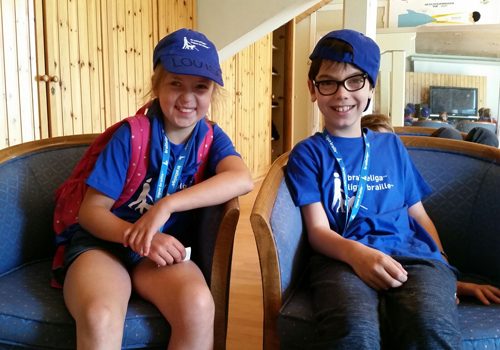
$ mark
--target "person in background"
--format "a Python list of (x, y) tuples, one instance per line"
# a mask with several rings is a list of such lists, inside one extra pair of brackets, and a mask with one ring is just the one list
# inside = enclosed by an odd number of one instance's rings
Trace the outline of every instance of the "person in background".
[(431, 112), (430, 108), (427, 107), (423, 107), (420, 112), (420, 118), (419, 116), (418, 120), (428, 120)]
[(412, 103), (407, 103), (406, 107), (404, 108), (410, 108), (413, 114), (415, 114), (416, 110), (415, 105)]
[(441, 127), (435, 131), (429, 136), (434, 137), (453, 139), (462, 141), (464, 140), (461, 133), (457, 129), (446, 127)]
[(491, 122), (491, 109), (489, 108), (485, 108), (482, 114), (478, 120), (478, 121), (485, 122)]
[(415, 111), (410, 108), (411, 107), (406, 107), (404, 111), (404, 126), (410, 126), (412, 125), (415, 112)]
[(478, 111), (478, 119), (479, 121), (482, 117), (484, 112), (484, 108), (480, 108)]
[(474, 127), (467, 135), (464, 141), (468, 141), (482, 144), (498, 148), (499, 146), (499, 140), (497, 136), (490, 130), (480, 127)]
[(361, 128), (367, 128), (373, 131), (378, 132), (385, 132), (394, 133), (394, 129), (391, 124), (389, 117), (384, 114), (378, 113), (375, 113), (366, 115), (361, 118)]
[(442, 111), (439, 113), (438, 120), (444, 122), (445, 122), (451, 125), (452, 126), (454, 126), (453, 122), (452, 122), (448, 119), (448, 115), (446, 111)]

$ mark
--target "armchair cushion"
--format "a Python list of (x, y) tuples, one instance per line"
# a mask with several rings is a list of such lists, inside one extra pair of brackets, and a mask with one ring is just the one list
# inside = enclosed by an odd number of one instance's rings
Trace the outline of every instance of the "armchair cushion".
[[(0, 278), (0, 339), (2, 339), (2, 333), (6, 334), (4, 339), (11, 344), (28, 345), (57, 349), (76, 349), (76, 329), (74, 321), (64, 303), (62, 291), (50, 286), (52, 258), (50, 258), (25, 264)], [(149, 347), (168, 343), (170, 336), (170, 327), (168, 323), (155, 306), (141, 298), (133, 296), (130, 301), (126, 316), (122, 345), (124, 349), (136, 348), (140, 345)], [(144, 327), (144, 322), (147, 318), (147, 328)]]

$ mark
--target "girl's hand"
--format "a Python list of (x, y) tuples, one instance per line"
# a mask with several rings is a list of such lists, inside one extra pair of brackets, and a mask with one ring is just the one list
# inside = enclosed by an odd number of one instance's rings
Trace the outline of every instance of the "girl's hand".
[(158, 231), (168, 220), (171, 214), (169, 211), (165, 210), (166, 206), (162, 205), (158, 205), (162, 202), (158, 202), (149, 209), (142, 217), (126, 230), (123, 232), (123, 243), (125, 247), (129, 246), (136, 252), (143, 256), (148, 256), (150, 249), (153, 237)]
[(362, 280), (369, 286), (377, 291), (400, 287), (407, 279), (407, 271), (403, 268), (401, 264), (388, 255), (377, 250), (360, 244), (358, 248), (354, 252), (352, 261), (349, 263), (360, 278)]
[[(490, 305), (490, 301), (496, 303), (500, 303), (500, 289), (490, 285), (482, 285), (457, 281), (457, 296), (474, 296), (481, 301), (484, 305)], [(457, 300), (457, 305), (459, 303)]]
[(170, 265), (181, 262), (186, 256), (185, 247), (174, 237), (170, 235), (162, 233), (156, 233), (153, 238), (151, 243), (151, 247), (148, 256), (148, 258), (152, 260), (159, 266), (163, 266)]

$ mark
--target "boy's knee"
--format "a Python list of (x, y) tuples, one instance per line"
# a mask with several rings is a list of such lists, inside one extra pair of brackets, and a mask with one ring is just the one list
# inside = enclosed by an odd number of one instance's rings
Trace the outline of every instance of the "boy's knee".
[(368, 348), (373, 349), (374, 344), (379, 344), (380, 340), (380, 330), (378, 321), (369, 315), (365, 315), (360, 317), (346, 317), (343, 315), (330, 315), (321, 322), (319, 327), (322, 340), (335, 346), (332, 348), (342, 348), (342, 344), (347, 344), (356, 346), (352, 348)]

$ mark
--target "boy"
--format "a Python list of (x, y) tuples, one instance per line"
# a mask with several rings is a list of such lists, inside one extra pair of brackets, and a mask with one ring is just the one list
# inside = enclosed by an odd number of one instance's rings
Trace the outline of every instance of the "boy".
[(431, 190), (416, 169), (398, 137), (389, 133), (374, 133), (360, 126), (361, 115), (369, 105), (377, 78), (380, 61), (380, 52), (376, 42), (353, 30), (340, 30), (329, 33), (320, 40), (312, 53), (308, 84), (312, 102), (317, 102), (325, 120), (325, 130), (298, 144), (291, 153), (287, 167), (287, 179), (295, 204), (301, 207), (311, 246), (316, 252), (310, 263), (310, 281), (321, 341), (313, 347), (319, 349), (370, 349), (385, 348), (460, 349), (462, 338), (457, 323), (455, 270), (448, 265), (434, 225), (424, 210), (420, 199)]

